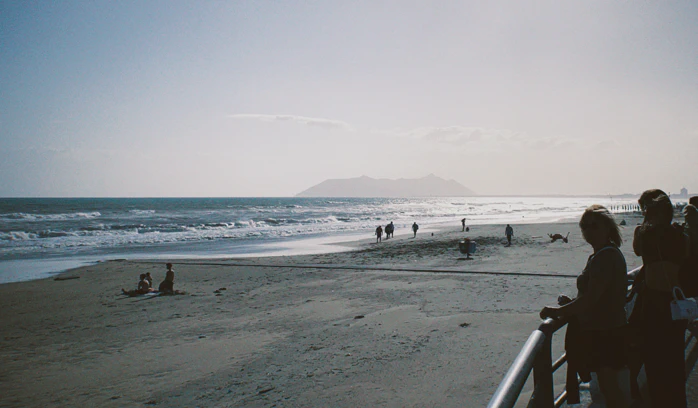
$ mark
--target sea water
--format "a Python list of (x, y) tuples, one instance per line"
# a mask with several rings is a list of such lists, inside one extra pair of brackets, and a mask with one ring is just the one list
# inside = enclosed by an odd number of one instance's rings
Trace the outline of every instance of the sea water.
[(447, 223), (459, 227), (461, 218), (466, 217), (468, 225), (503, 223), (551, 222), (579, 216), (589, 204), (619, 205), (630, 203), (634, 200), (591, 197), (478, 197), (458, 198), (151, 198), (20, 198), (0, 199), (0, 283), (40, 278), (87, 263), (116, 258), (144, 258), (169, 259), (199, 257), (229, 257), (329, 252), (340, 250), (339, 246), (325, 245), (372, 236), (376, 226), (394, 222), (397, 234), (408, 232), (414, 221), (423, 227)]

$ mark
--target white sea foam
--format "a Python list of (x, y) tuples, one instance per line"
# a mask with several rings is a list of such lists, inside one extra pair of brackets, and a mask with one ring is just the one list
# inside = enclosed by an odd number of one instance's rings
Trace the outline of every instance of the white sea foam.
[(151, 252), (165, 250), (178, 251), (185, 247), (207, 243), (223, 243), (232, 249), (240, 241), (250, 246), (281, 239), (363, 233), (371, 235), (376, 226), (393, 221), (398, 231), (409, 228), (414, 220), (423, 226), (440, 223), (453, 223), (459, 227), (461, 218), (466, 217), (469, 225), (489, 223), (510, 223), (548, 221), (578, 216), (588, 204), (625, 204), (631, 200), (608, 202), (594, 198), (495, 198), (478, 197), (474, 198), (374, 199), (169, 199), (141, 201), (126, 199), (105, 200), (102, 206), (93, 200), (74, 200), (54, 207), (42, 202), (32, 208), (6, 204), (0, 198), (0, 260), (54, 256), (81, 256), (86, 254), (119, 253), (137, 250)]
[(81, 212), (57, 214), (36, 214), (19, 212), (15, 213), (0, 214), (0, 220), (6, 220), (4, 221), (15, 220), (40, 221), (61, 221), (75, 219), (90, 219), (100, 217), (102, 213), (94, 211), (96, 212)]
[(157, 211), (155, 210), (147, 209), (145, 210), (137, 209), (133, 209), (128, 211), (130, 212), (128, 213), (140, 215), (146, 215), (153, 214)]

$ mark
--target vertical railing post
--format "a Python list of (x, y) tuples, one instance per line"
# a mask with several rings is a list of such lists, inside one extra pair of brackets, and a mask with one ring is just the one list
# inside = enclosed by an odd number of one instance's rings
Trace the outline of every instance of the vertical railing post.
[(553, 385), (552, 356), (552, 334), (549, 330), (545, 330), (545, 327), (540, 327), (546, 337), (534, 363), (533, 371), (534, 377), (534, 391), (528, 405), (529, 408), (550, 408), (554, 407), (554, 398), (555, 400)]

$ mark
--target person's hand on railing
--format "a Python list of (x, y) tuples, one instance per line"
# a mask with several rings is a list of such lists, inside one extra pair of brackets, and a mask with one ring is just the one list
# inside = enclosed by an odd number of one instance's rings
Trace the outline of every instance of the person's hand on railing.
[(560, 310), (559, 308), (553, 307), (544, 307), (541, 311), (539, 315), (541, 319), (546, 320), (544, 319), (550, 318), (557, 319), (561, 317)]
[(565, 295), (560, 295), (558, 298), (558, 305), (563, 306), (567, 304), (572, 302), (574, 300), (569, 297)]

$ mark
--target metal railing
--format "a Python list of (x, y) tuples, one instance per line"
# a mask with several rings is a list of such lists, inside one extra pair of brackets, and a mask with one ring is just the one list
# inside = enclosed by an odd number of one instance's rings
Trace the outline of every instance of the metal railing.
[[(511, 366), (488, 404), (488, 408), (509, 408), (514, 407), (532, 370), (534, 375), (534, 390), (527, 407), (543, 407), (547, 408), (554, 407), (560, 407), (567, 399), (569, 391), (579, 392), (577, 390), (563, 390), (559, 395), (555, 396), (553, 384), (553, 374), (568, 361), (565, 352), (553, 364), (552, 359), (552, 340), (555, 333), (567, 324), (567, 320), (546, 319), (529, 337)], [(628, 282), (630, 287), (640, 267), (628, 271)], [(568, 381), (568, 387), (578, 387), (578, 381)]]

